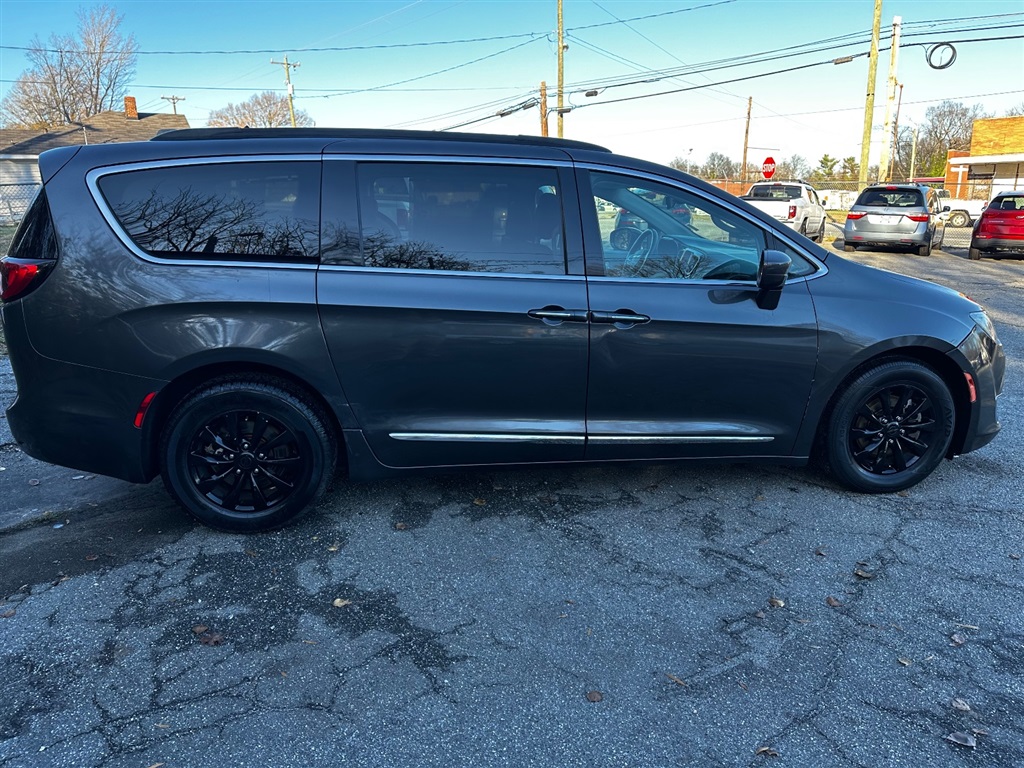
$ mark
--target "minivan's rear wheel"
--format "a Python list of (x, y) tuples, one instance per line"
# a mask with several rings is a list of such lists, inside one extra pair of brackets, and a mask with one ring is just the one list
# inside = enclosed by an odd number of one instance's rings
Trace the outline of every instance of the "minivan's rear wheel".
[(968, 258), (971, 260), (980, 260), (981, 256), (981, 252), (978, 248), (970, 247), (968, 253)]
[(876, 365), (861, 374), (847, 386), (836, 403), (829, 420), (825, 447), (830, 468), (837, 479), (855, 490), (871, 493), (894, 492), (910, 487), (928, 476), (945, 456), (952, 438), (954, 423), (954, 401), (946, 384), (933, 370), (917, 362), (906, 360), (890, 360)]
[(325, 490), (335, 468), (337, 445), (327, 418), (314, 406), (276, 380), (256, 377), (241, 379), (224, 379), (189, 395), (172, 414), (165, 429), (161, 452), (161, 469), (166, 488), (187, 511), (203, 523), (222, 530), (249, 532), (273, 529), (289, 523), (301, 516)]

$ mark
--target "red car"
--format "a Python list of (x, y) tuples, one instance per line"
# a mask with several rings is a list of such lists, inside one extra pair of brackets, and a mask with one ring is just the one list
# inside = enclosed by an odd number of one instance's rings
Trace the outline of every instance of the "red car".
[(999, 259), (1004, 255), (1024, 256), (1024, 190), (998, 193), (985, 209), (975, 225), (968, 255), (971, 260), (978, 260), (984, 255)]

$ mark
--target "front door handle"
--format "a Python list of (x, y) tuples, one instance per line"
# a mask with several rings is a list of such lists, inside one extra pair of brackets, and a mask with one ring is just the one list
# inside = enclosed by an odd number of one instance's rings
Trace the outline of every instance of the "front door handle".
[(588, 314), (587, 310), (580, 309), (574, 310), (572, 309), (568, 310), (556, 305), (550, 305), (539, 309), (532, 309), (527, 312), (528, 316), (535, 319), (539, 319), (550, 325), (556, 325), (562, 322), (588, 322)]
[(591, 322), (596, 323), (613, 324), (619, 327), (630, 327), (636, 324), (641, 324), (650, 322), (651, 317), (636, 313), (628, 309), (620, 309), (613, 312), (609, 311), (594, 311), (590, 313), (591, 317)]

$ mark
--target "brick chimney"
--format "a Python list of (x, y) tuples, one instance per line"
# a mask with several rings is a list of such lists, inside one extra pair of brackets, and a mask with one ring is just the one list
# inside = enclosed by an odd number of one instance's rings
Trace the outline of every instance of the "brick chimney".
[(124, 109), (125, 119), (130, 120), (139, 120), (136, 101), (135, 97), (127, 96), (124, 99)]

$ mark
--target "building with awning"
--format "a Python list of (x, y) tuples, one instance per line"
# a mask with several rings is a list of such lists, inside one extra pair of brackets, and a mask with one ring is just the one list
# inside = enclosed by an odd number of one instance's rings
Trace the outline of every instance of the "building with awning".
[(964, 200), (975, 199), (989, 200), (995, 193), (1016, 189), (1024, 189), (1024, 116), (981, 119), (974, 122), (970, 152), (948, 150), (944, 186), (950, 193), (951, 197)]

